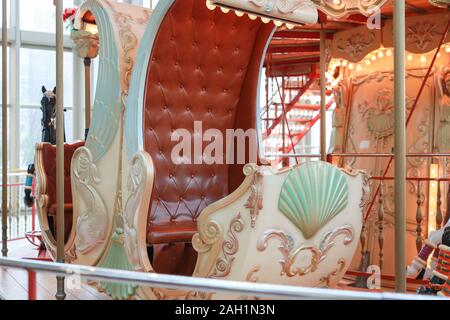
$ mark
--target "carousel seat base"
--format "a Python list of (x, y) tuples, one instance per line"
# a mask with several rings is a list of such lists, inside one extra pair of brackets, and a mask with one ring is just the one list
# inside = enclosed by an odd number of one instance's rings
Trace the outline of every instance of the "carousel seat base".
[(167, 243), (165, 244), (156, 244), (148, 247), (148, 254), (155, 272), (163, 274), (179, 275), (184, 276), (191, 276), (193, 273), (196, 265), (197, 257), (197, 253), (193, 248), (191, 243)]
[(197, 231), (197, 227), (196, 222), (190, 221), (179, 221), (175, 222), (166, 222), (154, 224), (150, 224), (148, 228), (147, 239), (147, 243), (154, 245), (160, 244), (183, 243), (190, 243), (194, 235)]
[[(71, 232), (72, 226), (73, 211), (73, 207), (72, 204), (65, 204), (64, 207), (64, 226), (65, 242), (67, 242)], [(57, 214), (56, 205), (52, 205), (48, 211), (49, 226), (52, 234), (55, 239), (57, 238), (57, 227), (56, 229)]]

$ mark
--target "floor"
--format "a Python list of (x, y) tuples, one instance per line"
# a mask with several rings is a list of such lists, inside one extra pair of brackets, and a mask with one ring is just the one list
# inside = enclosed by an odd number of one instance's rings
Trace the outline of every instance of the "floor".
[[(23, 270), (7, 268), (0, 268), (0, 299), (9, 300), (28, 300), (28, 273)], [(54, 275), (43, 273), (36, 274), (37, 300), (55, 300), (56, 286), (56, 279)], [(110, 300), (111, 298), (103, 293), (99, 293), (96, 289), (88, 285), (82, 284), (80, 289), (66, 289), (67, 300)], [(37, 250), (30, 245), (27, 240), (9, 241), (9, 256), (15, 258), (29, 258), (37, 256)]]
[[(0, 268), (0, 300), (28, 300), (28, 274), (25, 270), (6, 268)], [(56, 276), (44, 273), (39, 273), (36, 275), (37, 295), (37, 300), (55, 300), (56, 286)], [(112, 300), (109, 296), (99, 292), (94, 288), (83, 283), (79, 289), (71, 289), (66, 287), (67, 300)], [(30, 244), (27, 240), (18, 240), (9, 242), (9, 256), (15, 258), (33, 258), (37, 257), (38, 253), (37, 249)], [(367, 289), (354, 288), (355, 277), (347, 275), (340, 282), (337, 289), (357, 291), (367, 291)], [(393, 286), (389, 283), (382, 283), (383, 288), (382, 291), (386, 292), (390, 292), (394, 291)], [(414, 293), (415, 288), (410, 288), (410, 293)]]

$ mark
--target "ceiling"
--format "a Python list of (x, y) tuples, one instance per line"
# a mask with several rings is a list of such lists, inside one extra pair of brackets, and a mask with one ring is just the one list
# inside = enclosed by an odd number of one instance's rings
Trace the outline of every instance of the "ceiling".
[[(320, 62), (320, 36), (321, 24), (314, 24), (316, 25), (298, 26), (291, 30), (285, 27), (281, 27), (277, 30), (269, 47), (266, 59), (266, 66), (286, 68), (300, 64), (314, 64)], [(367, 18), (361, 14), (356, 14), (345, 18), (336, 20), (327, 18), (324, 27), (327, 39), (333, 39), (334, 33), (366, 24)], [(406, 12), (407, 16), (421, 15), (440, 12), (447, 9), (440, 8), (433, 5), (427, 0), (406, 0)], [(393, 15), (394, 0), (390, 0), (383, 7), (381, 11), (383, 20), (391, 19)]]

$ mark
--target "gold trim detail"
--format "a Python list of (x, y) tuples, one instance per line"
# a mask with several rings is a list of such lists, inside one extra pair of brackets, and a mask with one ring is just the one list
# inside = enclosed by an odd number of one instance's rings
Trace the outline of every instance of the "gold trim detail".
[(228, 239), (223, 242), (222, 247), (222, 257), (218, 258), (216, 261), (214, 270), (210, 277), (211, 278), (222, 278), (227, 276), (230, 274), (234, 260), (235, 260), (235, 256), (239, 249), (239, 242), (237, 238), (237, 233), (241, 233), (245, 227), (244, 222), (241, 218), (241, 212), (230, 222), (228, 233)]
[(259, 211), (263, 209), (263, 179), (261, 174), (257, 170), (253, 176), (253, 181), (251, 187), (251, 193), (244, 207), (250, 210), (251, 222), (251, 227), (254, 228), (256, 224), (256, 221), (259, 215)]
[[(280, 275), (290, 277), (299, 276), (303, 276), (316, 271), (320, 263), (326, 259), (328, 251), (336, 244), (336, 238), (340, 235), (345, 235), (344, 241), (344, 245), (348, 245), (353, 242), (354, 236), (353, 226), (348, 225), (344, 225), (325, 234), (321, 242), (319, 247), (311, 243), (304, 244), (294, 250), (293, 249), (294, 245), (292, 237), (282, 230), (268, 229), (257, 242), (257, 247), (258, 251), (262, 252), (266, 250), (268, 246), (268, 241), (272, 238), (276, 238), (282, 243), (278, 248), (282, 255), (282, 259), (278, 261), (282, 267)], [(311, 260), (309, 265), (303, 268), (298, 267), (293, 270), (292, 268), (301, 252), (306, 252), (311, 252)]]

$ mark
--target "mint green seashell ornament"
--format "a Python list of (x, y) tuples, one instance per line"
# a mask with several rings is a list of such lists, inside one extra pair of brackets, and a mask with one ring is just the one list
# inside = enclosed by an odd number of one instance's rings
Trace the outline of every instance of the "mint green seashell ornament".
[(339, 169), (325, 162), (310, 162), (292, 170), (286, 179), (282, 187), (279, 200), (279, 209), (303, 234), (306, 239), (312, 238), (317, 232), (321, 228), (345, 209), (348, 203), (349, 191), (347, 182), (344, 173)]

